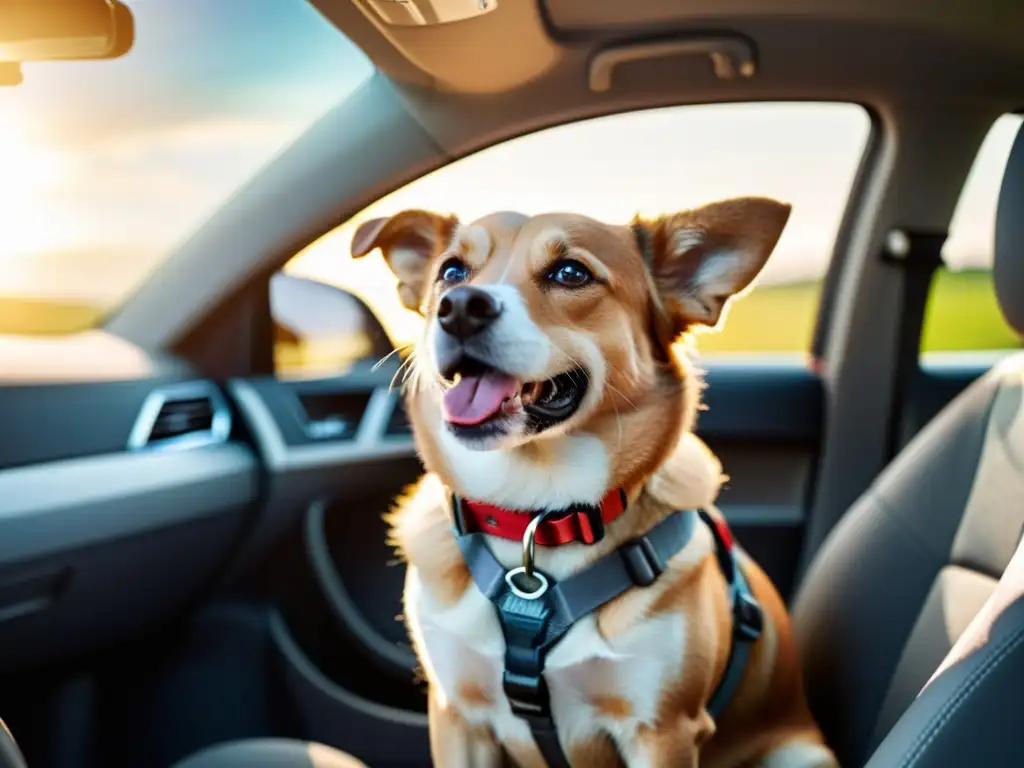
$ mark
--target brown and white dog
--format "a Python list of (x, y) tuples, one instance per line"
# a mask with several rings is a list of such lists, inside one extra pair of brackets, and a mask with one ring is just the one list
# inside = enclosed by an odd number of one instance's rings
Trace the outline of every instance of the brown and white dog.
[[(513, 714), (502, 684), (505, 643), (494, 604), (475, 587), (452, 527), (451, 495), (521, 513), (599, 503), (611, 490), (624, 489), (629, 504), (597, 543), (536, 548), (536, 566), (555, 580), (566, 579), (681, 508), (711, 507), (723, 478), (717, 460), (692, 433), (701, 382), (675, 344), (689, 329), (717, 324), (729, 299), (748, 286), (764, 266), (787, 222), (791, 207), (765, 198), (738, 198), (625, 226), (611, 226), (580, 215), (496, 213), (464, 225), (449, 217), (415, 209), (361, 224), (353, 238), (352, 253), (357, 259), (379, 248), (396, 276), (402, 302), (425, 317), (424, 335), (410, 362), (405, 400), (427, 474), (393, 514), (393, 541), (409, 565), (404, 596), (405, 618), (429, 687), (430, 738), (434, 764), (442, 768), (501, 766), (503, 750), (520, 767), (545, 765), (526, 722)], [(752, 648), (743, 678), (722, 715), (713, 720), (706, 707), (726, 666), (733, 636), (729, 594), (709, 527), (700, 525), (653, 585), (630, 589), (575, 624), (547, 658), (545, 676), (561, 749), (572, 766), (756, 766), (814, 768), (836, 765), (807, 707), (785, 606), (761, 569), (740, 551), (741, 570), (764, 611), (764, 630)], [(506, 569), (520, 565), (521, 547), (506, 538), (487, 537), (489, 548)]]

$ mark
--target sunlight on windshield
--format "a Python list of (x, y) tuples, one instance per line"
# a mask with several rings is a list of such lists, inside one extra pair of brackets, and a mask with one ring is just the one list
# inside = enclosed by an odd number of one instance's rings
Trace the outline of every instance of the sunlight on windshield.
[(65, 169), (58, 155), (34, 144), (15, 121), (0, 125), (0, 234), (2, 253), (6, 255), (26, 255), (45, 243), (47, 236), (45, 205), (46, 192), (58, 184)]
[(0, 332), (48, 332), (86, 326), (123, 298), (251, 177), (334, 105), (358, 88), (372, 73), (372, 66), (362, 52), (303, 0), (127, 0), (135, 16), (136, 41), (129, 54), (117, 60), (25, 64), (22, 85), (0, 88)]

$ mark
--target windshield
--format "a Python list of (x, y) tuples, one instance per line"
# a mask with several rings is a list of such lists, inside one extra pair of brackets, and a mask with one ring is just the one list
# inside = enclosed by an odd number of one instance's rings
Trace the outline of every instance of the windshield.
[(117, 60), (25, 64), (22, 85), (0, 88), (0, 333), (57, 333), (88, 327), (119, 302), (242, 185), (324, 113), (359, 87), (374, 71), (366, 56), (304, 0), (127, 0), (135, 18), (135, 47)]

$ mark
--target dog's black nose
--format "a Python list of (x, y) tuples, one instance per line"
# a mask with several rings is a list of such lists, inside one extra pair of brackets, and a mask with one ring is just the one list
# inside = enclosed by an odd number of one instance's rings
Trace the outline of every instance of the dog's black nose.
[(470, 286), (458, 286), (450, 290), (442, 296), (437, 311), (438, 321), (445, 332), (459, 339), (466, 339), (481, 332), (489, 326), (500, 316), (502, 309), (500, 301), (486, 290)]

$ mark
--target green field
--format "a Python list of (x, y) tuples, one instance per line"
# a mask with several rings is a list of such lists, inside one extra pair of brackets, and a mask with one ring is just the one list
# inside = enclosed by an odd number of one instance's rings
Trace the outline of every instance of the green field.
[[(730, 310), (722, 331), (697, 335), (697, 345), (703, 354), (719, 352), (740, 352), (807, 351), (810, 346), (821, 283), (803, 283), (777, 286), (762, 286), (736, 301)], [(927, 309), (922, 347), (922, 352), (945, 351), (996, 350), (1020, 348), (1021, 341), (1006, 324), (998, 308), (989, 273), (981, 271), (941, 271), (934, 282)]]
[[(702, 353), (729, 352), (803, 352), (809, 349), (821, 283), (805, 283), (776, 286), (761, 286), (736, 302), (730, 310), (723, 331), (698, 335), (697, 344)], [(989, 274), (981, 271), (940, 272), (934, 284), (928, 307), (922, 349), (926, 351), (994, 350), (1018, 348), (1022, 344), (1003, 320), (998, 309)], [(56, 303), (16, 298), (0, 298), (0, 334), (54, 335), (86, 329), (96, 324), (102, 315), (98, 308), (82, 304)]]
[(923, 351), (1000, 350), (1020, 348), (1023, 342), (1005, 321), (999, 309), (989, 273), (980, 271), (942, 272), (937, 277), (926, 313), (924, 337), (922, 343)]

